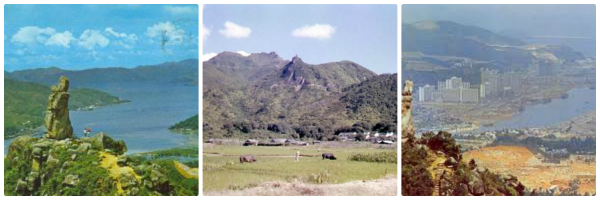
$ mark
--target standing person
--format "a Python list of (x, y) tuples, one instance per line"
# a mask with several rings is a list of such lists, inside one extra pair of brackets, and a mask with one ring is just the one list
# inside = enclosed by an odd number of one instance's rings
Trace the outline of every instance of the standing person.
[(295, 161), (298, 162), (299, 160), (300, 153), (301, 152), (297, 151), (295, 157)]

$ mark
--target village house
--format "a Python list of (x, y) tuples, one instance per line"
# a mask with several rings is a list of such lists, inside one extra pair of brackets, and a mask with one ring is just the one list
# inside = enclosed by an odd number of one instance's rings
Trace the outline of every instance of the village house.
[(340, 139), (343, 141), (345, 141), (351, 138), (354, 138), (357, 133), (355, 132), (343, 132), (339, 134)]
[(270, 140), (270, 143), (282, 144), (286, 144), (284, 143), (288, 140), (287, 139), (277, 138), (278, 139), (274, 139)]
[(259, 142), (257, 141), (259, 140), (252, 139), (248, 139), (248, 141), (247, 139), (243, 145), (246, 146), (257, 146)]

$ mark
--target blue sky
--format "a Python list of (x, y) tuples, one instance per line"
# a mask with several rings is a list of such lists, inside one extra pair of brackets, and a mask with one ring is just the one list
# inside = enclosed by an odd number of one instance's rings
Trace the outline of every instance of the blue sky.
[(205, 5), (203, 9), (203, 60), (223, 51), (228, 51), (245, 53), (276, 52), (284, 59), (290, 60), (296, 53), (305, 63), (316, 64), (346, 60), (353, 61), (377, 73), (397, 73), (397, 5)]
[(129, 67), (173, 61), (178, 61), (191, 58), (198, 58), (199, 22), (197, 5), (5, 5), (4, 42), (5, 70), (11, 71), (34, 68), (54, 66), (65, 69), (81, 69), (101, 67)]

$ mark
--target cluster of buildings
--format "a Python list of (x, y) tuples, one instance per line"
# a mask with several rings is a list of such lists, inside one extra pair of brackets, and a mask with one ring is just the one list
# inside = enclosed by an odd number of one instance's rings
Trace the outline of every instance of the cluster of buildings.
[(355, 140), (357, 134), (361, 134), (363, 135), (365, 140), (370, 141), (371, 141), (378, 143), (382, 143), (380, 142), (387, 143), (389, 142), (394, 143), (392, 142), (396, 140), (396, 135), (392, 132), (385, 133), (381, 133), (375, 132), (376, 133), (366, 132), (362, 133), (352, 132), (343, 132), (338, 135), (342, 141), (351, 140)]
[(250, 139), (246, 140), (243, 144), (243, 146), (308, 146), (308, 142), (300, 141), (292, 139), (279, 138), (275, 138), (273, 139), (272, 139), (267, 142), (261, 142), (255, 139)]
[(522, 92), (522, 86), (524, 77), (521, 73), (513, 72), (509, 72), (501, 73), (497, 70), (481, 69), (481, 86), (482, 90), (480, 93), (480, 97), (483, 98), (492, 99), (506, 97), (515, 96)]
[(462, 78), (458, 77), (453, 77), (444, 81), (439, 81), (436, 87), (431, 85), (427, 85), (419, 87), (418, 92), (418, 98), (420, 102), (445, 102), (468, 103), (479, 103), (479, 90), (478, 86), (472, 87), (469, 82), (463, 82)]
[(477, 85), (473, 85), (468, 82), (463, 81), (462, 77), (450, 77), (452, 78), (437, 83), (437, 87), (432, 85), (426, 85), (418, 88), (418, 100), (421, 102), (439, 102), (462, 103), (479, 103), (481, 99), (493, 99), (516, 95), (520, 93), (522, 89), (523, 76), (515, 72), (511, 72), (501, 73), (497, 70), (481, 69), (481, 84)]

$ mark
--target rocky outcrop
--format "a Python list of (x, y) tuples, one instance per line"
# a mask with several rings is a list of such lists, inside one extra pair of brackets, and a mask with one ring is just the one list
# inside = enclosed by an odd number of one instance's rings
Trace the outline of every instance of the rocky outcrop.
[(62, 140), (68, 138), (73, 138), (73, 129), (70, 122), (68, 106), (69, 96), (68, 90), (69, 88), (69, 81), (67, 77), (61, 76), (58, 84), (51, 87), (52, 92), (49, 97), (44, 120), (46, 129), (47, 131), (45, 137), (52, 139)]
[(413, 86), (413, 82), (409, 80), (406, 80), (403, 87), (401, 105), (401, 123), (402, 139), (403, 143), (405, 141), (410, 137), (414, 137), (415, 133), (415, 129), (412, 117), (411, 109), (412, 97)]
[[(468, 165), (456, 165), (453, 167), (446, 168), (443, 174), (433, 181), (440, 185), (438, 186), (440, 195), (481, 196), (497, 196), (501, 195), (506, 196), (521, 196), (526, 194), (526, 189), (518, 180), (515, 176), (503, 173), (497, 174), (491, 172), (487, 169), (485, 167), (479, 166), (472, 160)], [(445, 163), (447, 167), (447, 163), (458, 163), (451, 156)]]
[(90, 147), (84, 146), (82, 147), (83, 149), (88, 148), (92, 148), (114, 153), (114, 154), (119, 155), (124, 154), (127, 150), (126, 144), (122, 141), (116, 141), (110, 137), (101, 132), (89, 138), (82, 138), (81, 140), (88, 142)]
[(99, 133), (92, 137), (79, 139), (73, 138), (71, 125), (68, 112), (68, 92), (69, 83), (67, 77), (61, 77), (58, 85), (52, 87), (46, 114), (46, 126), (48, 131), (44, 137), (40, 138), (25, 136), (16, 138), (9, 146), (4, 162), (4, 194), (8, 196), (15, 195), (31, 195), (48, 196), (52, 195), (77, 196), (124, 195), (180, 195), (176, 189), (175, 183), (169, 179), (171, 170), (164, 165), (142, 160), (135, 160), (125, 155), (127, 148), (125, 142), (116, 140), (103, 133)]
[[(163, 166), (151, 163), (136, 163), (125, 155), (115, 155), (116, 152), (121, 152), (126, 148), (121, 141), (117, 141), (101, 133), (91, 138), (58, 140), (46, 138), (19, 137), (10, 144), (8, 153), (5, 158), (5, 195), (143, 195), (176, 195), (175, 186), (167, 177), (168, 170)], [(108, 155), (115, 159), (113, 164), (114, 168), (106, 168), (102, 165), (110, 160), (103, 159)]]

